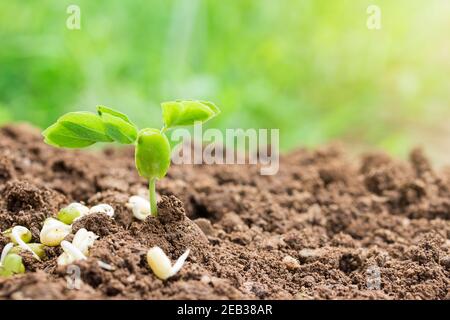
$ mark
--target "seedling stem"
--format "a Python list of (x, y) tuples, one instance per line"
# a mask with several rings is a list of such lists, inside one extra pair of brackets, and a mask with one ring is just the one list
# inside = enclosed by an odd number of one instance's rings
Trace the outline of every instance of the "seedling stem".
[(151, 215), (155, 217), (157, 216), (157, 205), (156, 186), (156, 179), (154, 178), (149, 180), (149, 189), (150, 201), (151, 211)]

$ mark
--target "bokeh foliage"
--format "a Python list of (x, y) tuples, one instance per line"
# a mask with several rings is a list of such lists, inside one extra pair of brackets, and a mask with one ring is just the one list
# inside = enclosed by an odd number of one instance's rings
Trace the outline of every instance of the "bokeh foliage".
[[(160, 119), (159, 102), (179, 98), (207, 99), (216, 102), (224, 112), (209, 125), (221, 128), (250, 127), (281, 128), (282, 148), (323, 143), (333, 139), (340, 139), (355, 146), (365, 145), (380, 146), (397, 153), (404, 153), (412, 144), (432, 142), (449, 131), (448, 120), (450, 105), (450, 36), (449, 2), (444, 0), (359, 0), (250, 0), (228, 1), (202, 0), (70, 0), (9, 0), (0, 2), (0, 121), (25, 120), (42, 127), (52, 124), (60, 114), (72, 110), (93, 110), (98, 103), (124, 110), (139, 126), (158, 126)], [(371, 4), (377, 4), (382, 9), (382, 30), (368, 30), (366, 9)], [(81, 9), (81, 30), (67, 30), (66, 25), (68, 4), (78, 4)]]

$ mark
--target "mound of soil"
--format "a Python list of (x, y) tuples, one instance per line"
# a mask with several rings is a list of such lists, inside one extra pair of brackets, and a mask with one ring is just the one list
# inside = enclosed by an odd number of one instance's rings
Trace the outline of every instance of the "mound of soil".
[[(147, 196), (146, 181), (138, 177), (134, 165), (133, 150), (128, 148), (86, 152), (59, 150), (45, 145), (38, 131), (24, 124), (0, 128), (0, 231), (20, 224), (30, 229), (36, 243), (44, 218), (56, 215), (59, 208), (73, 201), (84, 202), (88, 205), (108, 203), (114, 207), (117, 216), (113, 219), (101, 214), (88, 215), (74, 224), (74, 230), (84, 227), (100, 236), (92, 249), (88, 260), (76, 263), (80, 269), (81, 284), (75, 289), (70, 286), (71, 274), (67, 267), (58, 267), (55, 260), (61, 252), (60, 248), (47, 248), (47, 259), (39, 263), (27, 254), (23, 254), (27, 274), (0, 279), (0, 298), (7, 299), (316, 299), (450, 299), (450, 169), (435, 172), (420, 149), (412, 151), (409, 162), (396, 161), (383, 154), (368, 154), (351, 161), (339, 148), (329, 147), (314, 151), (301, 149), (281, 157), (280, 172), (274, 176), (261, 176), (255, 166), (172, 166), (167, 178), (158, 183), (160, 216), (143, 222), (135, 220), (126, 205), (129, 197), (136, 194)], [(192, 251), (182, 270), (167, 281), (158, 280), (148, 267), (145, 258), (146, 250), (157, 244), (175, 261), (188, 247)], [(100, 268), (98, 259), (110, 265), (112, 270)], [(0, 250), (9, 241), (0, 236)]]

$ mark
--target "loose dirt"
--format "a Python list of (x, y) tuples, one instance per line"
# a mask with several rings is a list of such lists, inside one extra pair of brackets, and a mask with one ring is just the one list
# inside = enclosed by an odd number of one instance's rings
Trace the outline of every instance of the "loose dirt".
[[(47, 248), (47, 259), (39, 263), (28, 253), (23, 254), (27, 274), (0, 279), (0, 298), (5, 299), (436, 299), (450, 299), (450, 168), (436, 172), (419, 148), (413, 151), (408, 162), (398, 161), (379, 153), (362, 155), (358, 160), (348, 158), (341, 149), (334, 147), (312, 150), (301, 149), (281, 157), (280, 173), (274, 176), (261, 176), (256, 166), (172, 166), (167, 177), (158, 183), (160, 217), (136, 221), (126, 206), (129, 196), (137, 194), (147, 196), (146, 182), (138, 176), (134, 167), (133, 150), (128, 148), (89, 152), (60, 150), (45, 145), (38, 131), (26, 125), (15, 125), (0, 128), (0, 231), (16, 225), (23, 225), (32, 231), (34, 243), (39, 241), (39, 232), (46, 217), (55, 216), (58, 209), (74, 201), (92, 205), (108, 203), (117, 211), (114, 220), (102, 214), (86, 216), (75, 223), (72, 229), (86, 228), (100, 236), (92, 249), (88, 260), (77, 263), (82, 281), (74, 288), (72, 269), (57, 266), (56, 259), (61, 252), (61, 248)], [(155, 245), (159, 246), (175, 261), (188, 247), (192, 251), (182, 270), (167, 281), (158, 280), (148, 267), (145, 258), (146, 250)], [(115, 270), (106, 270), (99, 267), (98, 260), (109, 263)], [(0, 235), (0, 250), (9, 241)]]

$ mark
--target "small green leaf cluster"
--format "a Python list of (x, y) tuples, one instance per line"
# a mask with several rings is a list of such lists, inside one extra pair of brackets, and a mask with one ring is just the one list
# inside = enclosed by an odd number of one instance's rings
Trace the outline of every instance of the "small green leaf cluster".
[(181, 126), (189, 126), (199, 122), (203, 123), (211, 119), (220, 113), (219, 107), (209, 101), (177, 100), (161, 103), (164, 125), (162, 129), (147, 128), (140, 130), (129, 119), (125, 114), (104, 106), (97, 106), (97, 114), (89, 112), (72, 112), (62, 116), (57, 122), (44, 131), (43, 135), (47, 144), (61, 148), (84, 148), (99, 142), (117, 142), (121, 144), (135, 144), (135, 155), (136, 167), (140, 175), (149, 181), (150, 200), (152, 216), (157, 214), (155, 182), (165, 176), (170, 166), (171, 150), (170, 144), (165, 132), (170, 129)]

